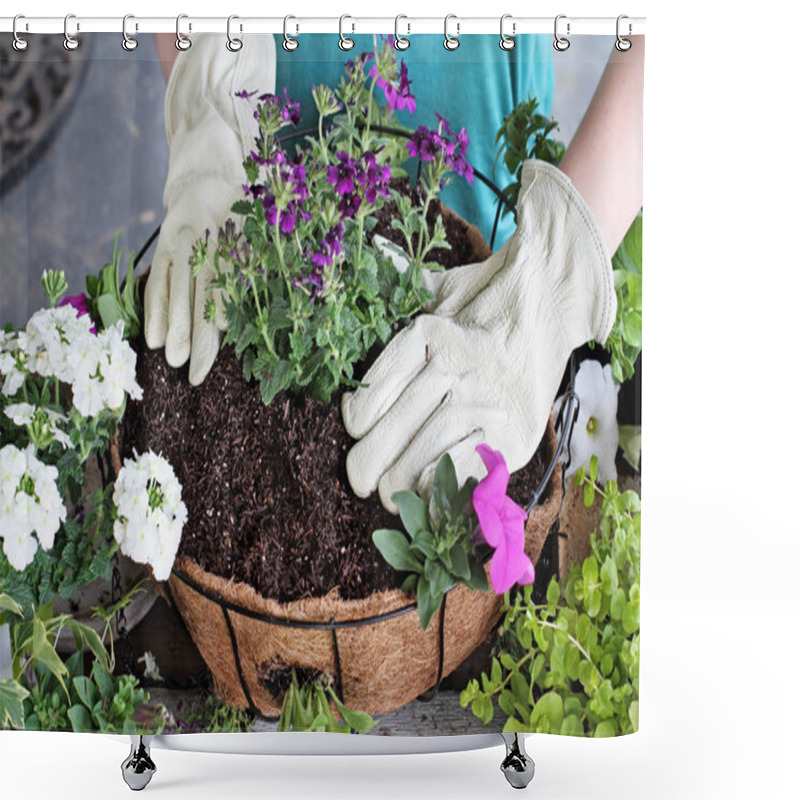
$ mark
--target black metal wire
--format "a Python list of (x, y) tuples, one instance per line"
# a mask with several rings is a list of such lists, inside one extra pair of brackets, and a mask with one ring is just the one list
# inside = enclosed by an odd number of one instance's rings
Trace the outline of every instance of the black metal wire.
[[(337, 695), (344, 706), (345, 704), (341, 663), (336, 628), (332, 627), (331, 629), (335, 669), (335, 682)], [(335, 618), (331, 617), (331, 622), (332, 624)]]
[(248, 710), (255, 715), (259, 715), (259, 712), (253, 701), (242, 670), (241, 661), (239, 656), (237, 639), (228, 611), (223, 605), (222, 609), (231, 642), (236, 667), (241, 686), (248, 704)]

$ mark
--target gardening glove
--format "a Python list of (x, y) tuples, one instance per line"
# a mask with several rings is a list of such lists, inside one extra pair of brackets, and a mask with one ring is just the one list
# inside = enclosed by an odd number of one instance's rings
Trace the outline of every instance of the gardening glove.
[(209, 248), (213, 254), (217, 231), (230, 215), (231, 206), (241, 195), (245, 176), (243, 161), (252, 148), (258, 131), (252, 105), (234, 95), (241, 90), (273, 93), (275, 85), (275, 53), (273, 36), (249, 36), (240, 52), (232, 53), (225, 46), (226, 36), (203, 34), (194, 37), (192, 47), (177, 56), (167, 87), (165, 102), (166, 133), (170, 150), (169, 169), (164, 192), (164, 206), (166, 211), (145, 292), (145, 339), (152, 350), (164, 346), (166, 358), (171, 367), (182, 366), (190, 357), (189, 380), (194, 386), (202, 382), (216, 359), (225, 320), (222, 303), (216, 291), (217, 319), (206, 323), (204, 309), (213, 272), (207, 264), (195, 280), (189, 262), (193, 244), (210, 230)]
[(482, 442), (502, 452), (510, 471), (518, 470), (530, 460), (542, 437), (571, 350), (589, 340), (606, 341), (617, 313), (611, 263), (604, 240), (586, 204), (563, 172), (541, 161), (528, 161), (523, 165), (516, 232), (499, 251), (483, 262), (442, 272), (432, 306), (392, 340), (362, 381), (365, 385), (342, 397), (342, 414), (347, 431), (358, 440), (347, 456), (347, 474), (354, 492), (363, 498), (378, 488), (383, 506), (396, 513), (392, 493), (408, 489), (429, 492), (437, 461), (447, 451), (453, 458), (460, 484), (470, 476), (480, 478), (487, 472), (474, 448)]

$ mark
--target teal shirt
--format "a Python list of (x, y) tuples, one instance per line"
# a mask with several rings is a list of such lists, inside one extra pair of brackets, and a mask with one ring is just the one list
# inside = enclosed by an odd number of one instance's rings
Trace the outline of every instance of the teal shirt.
[[(422, 124), (434, 129), (437, 124), (436, 111), (448, 120), (455, 133), (464, 126), (470, 139), (467, 160), (501, 189), (513, 180), (501, 162), (494, 166), (497, 149), (495, 138), (504, 116), (530, 94), (538, 99), (540, 113), (550, 116), (554, 82), (551, 37), (542, 35), (519, 35), (513, 50), (507, 52), (499, 48), (499, 35), (465, 35), (458, 50), (448, 52), (443, 46), (443, 36), (424, 34), (410, 37), (411, 46), (397, 56), (405, 60), (417, 106), (415, 113), (397, 112), (397, 122), (412, 129)], [(310, 89), (312, 85), (325, 84), (337, 89), (346, 62), (365, 51), (374, 51), (373, 36), (353, 35), (356, 46), (348, 52), (338, 48), (339, 36), (330, 34), (306, 34), (300, 37), (300, 46), (295, 52), (286, 52), (281, 45), (282, 37), (276, 36), (277, 65), (276, 93), (282, 94), (284, 88), (301, 106), (301, 127), (317, 126), (317, 115)], [(497, 208), (495, 193), (478, 179), (470, 187), (462, 177), (454, 176), (440, 197), (445, 203), (478, 227), (489, 242)], [(496, 250), (514, 230), (513, 218), (509, 214), (500, 223), (495, 241)], [(383, 93), (376, 87), (376, 96), (383, 100)]]

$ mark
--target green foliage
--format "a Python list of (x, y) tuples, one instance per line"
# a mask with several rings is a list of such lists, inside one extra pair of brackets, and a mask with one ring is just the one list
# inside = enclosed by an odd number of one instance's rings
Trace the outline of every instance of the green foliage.
[(639, 622), (640, 500), (632, 490), (620, 494), (615, 481), (607, 481), (602, 489), (596, 482), (596, 460), (589, 474), (581, 470), (575, 480), (584, 487), (586, 503), (598, 494), (603, 498), (601, 523), (591, 540), (591, 553), (579, 567), (572, 566), (568, 579), (562, 585), (554, 578), (549, 585), (544, 606), (533, 605), (529, 586), (505, 604), (499, 651), (492, 661), (491, 672), (471, 681), (460, 697), (462, 707), (469, 707), (486, 725), (494, 718), (495, 703), (505, 717), (505, 732), (544, 732), (600, 737), (638, 730), (639, 660)]
[(472, 535), (477, 523), (471, 502), (472, 494), (478, 482), (472, 477), (459, 489), (454, 464), (449, 454), (445, 454), (438, 463), (434, 479), (430, 510), (423, 500), (410, 490), (396, 493), (391, 497), (398, 507), (405, 532), (383, 528), (373, 532), (373, 542), (386, 561), (396, 570), (409, 573), (403, 584), (403, 591), (416, 594), (419, 616), (423, 629), (427, 629), (431, 619), (440, 607), (444, 593), (453, 583), (461, 583), (471, 589), (484, 591), (488, 590), (488, 583), (479, 553), (472, 541)]
[(502, 125), (496, 135), (495, 143), (500, 145), (495, 160), (493, 175), (496, 171), (497, 162), (501, 160), (514, 179), (512, 183), (503, 189), (502, 193), (508, 202), (503, 205), (503, 217), (516, 205), (521, 186), (520, 182), (523, 162), (533, 158), (557, 165), (563, 157), (565, 149), (563, 142), (557, 140), (550, 135), (558, 128), (558, 123), (537, 112), (539, 101), (529, 96), (504, 117)]
[(642, 346), (642, 212), (640, 212), (631, 225), (612, 260), (614, 280), (617, 297), (617, 313), (616, 320), (605, 346), (610, 351), (613, 378), (620, 384), (634, 375), (634, 365)]
[[(329, 678), (322, 676), (307, 684), (300, 684), (295, 670), (292, 670), (290, 683), (285, 692), (277, 731), (317, 731), (341, 733), (366, 733), (373, 728), (376, 723), (366, 712), (354, 711), (346, 708), (338, 697)], [(338, 711), (340, 719), (336, 719), (331, 708), (331, 702)]]
[(235, 708), (226, 704), (211, 694), (204, 694), (184, 707), (183, 701), (179, 701), (175, 714), (174, 724), (169, 724), (165, 729), (165, 733), (191, 733), (195, 732), (212, 733), (243, 733), (251, 730), (253, 722), (253, 717), (248, 711)]
[[(45, 606), (26, 614), (21, 606), (6, 594), (0, 594), (0, 623), (8, 623), (11, 643), (13, 677), (0, 683), (0, 726), (31, 730), (71, 730), (77, 732), (99, 731), (109, 733), (158, 732), (163, 722), (161, 709), (152, 709), (153, 714), (141, 714), (149, 700), (148, 694), (139, 687), (138, 680), (131, 675), (113, 676), (113, 650), (106, 650), (101, 637), (90, 627), (78, 622), (68, 615), (52, 616), (52, 606)], [(69, 628), (76, 643), (77, 651), (64, 662), (54, 646), (64, 628)], [(83, 675), (83, 648), (88, 649), (94, 660), (89, 675)]]
[(67, 290), (67, 281), (63, 270), (45, 270), (42, 275), (42, 289), (51, 306), (54, 307), (58, 305)]
[(135, 285), (133, 271), (134, 253), (130, 254), (124, 281), (121, 283), (120, 270), (124, 250), (118, 248), (119, 233), (116, 233), (110, 262), (104, 265), (100, 272), (99, 276), (87, 275), (86, 282), (86, 291), (90, 313), (98, 328), (110, 328), (120, 320), (124, 322), (124, 338), (135, 338), (141, 330), (142, 311), (141, 304)]

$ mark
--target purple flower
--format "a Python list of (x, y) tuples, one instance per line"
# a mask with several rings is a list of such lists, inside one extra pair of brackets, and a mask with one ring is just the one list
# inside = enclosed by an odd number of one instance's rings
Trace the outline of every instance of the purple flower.
[(250, 99), (256, 95), (258, 90), (250, 91), (244, 90), (240, 90), (242, 91), (235, 92), (235, 97), (247, 100)]
[(356, 57), (356, 59), (347, 61), (345, 67), (349, 78), (352, 79), (354, 75), (362, 73), (365, 65), (369, 61), (373, 58), (373, 52), (365, 52)]
[(413, 135), (407, 146), (409, 153), (412, 157), (417, 157), (422, 161), (432, 161), (439, 157), (443, 158), (443, 163), (450, 169), (466, 179), (469, 184), (474, 183), (474, 171), (471, 165), (466, 161), (466, 151), (469, 144), (469, 138), (464, 127), (455, 136), (447, 119), (436, 113), (439, 124), (439, 130), (431, 130), (421, 125)]
[(343, 218), (347, 218), (354, 217), (361, 205), (361, 199), (357, 194), (353, 193), (342, 196), (338, 208)]
[(494, 591), (498, 594), (503, 593), (517, 583), (521, 585), (532, 583), (534, 579), (534, 566), (525, 552), (525, 530), (526, 512), (506, 495), (509, 478), (509, 472), (503, 456), (483, 443), (476, 448), (488, 471), (487, 475), (476, 487), (473, 493), (472, 502), (479, 521), (481, 531), (487, 544), (494, 549), (490, 567), (490, 575)]
[(291, 122), (294, 127), (297, 127), (300, 121), (300, 104), (288, 96), (287, 88), (284, 88), (284, 105), (280, 112), (284, 120)]
[[(89, 314), (89, 309), (88, 298), (86, 294), (82, 293), (75, 295), (63, 297), (58, 306), (63, 306), (70, 305), (76, 309), (78, 317)], [(94, 334), (97, 333), (96, 327), (93, 323), (89, 330)]]
[(346, 151), (342, 150), (336, 155), (340, 164), (328, 166), (327, 182), (334, 185), (336, 191), (339, 195), (344, 196), (354, 191), (357, 178), (357, 163)]
[(383, 88), (387, 104), (391, 109), (397, 111), (406, 109), (412, 115), (416, 109), (415, 96), (411, 94), (410, 86), (411, 82), (408, 78), (408, 69), (403, 59), (401, 61), (398, 83), (391, 79), (387, 80), (383, 75), (379, 73), (376, 65), (371, 68), (369, 77), (376, 77), (376, 84)]

